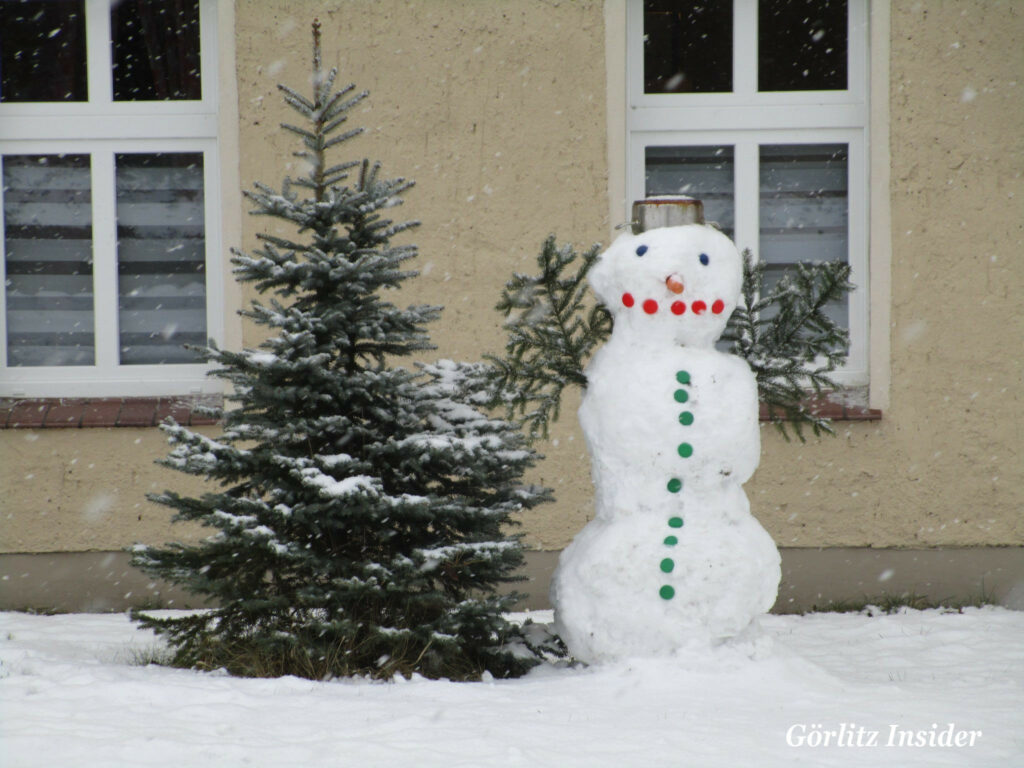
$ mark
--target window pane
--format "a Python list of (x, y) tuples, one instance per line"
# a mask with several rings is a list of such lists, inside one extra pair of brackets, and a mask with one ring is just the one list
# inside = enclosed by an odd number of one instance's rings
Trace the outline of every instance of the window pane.
[(199, 12), (199, 0), (125, 0), (112, 6), (111, 17), (114, 101), (197, 100), (201, 99)]
[(759, 91), (847, 90), (847, 0), (760, 0), (758, 17), (759, 31)]
[(681, 93), (732, 92), (733, 13), (731, 0), (644, 0), (644, 69), (645, 93)]
[[(774, 285), (785, 268), (799, 261), (848, 261), (848, 147), (844, 144), (820, 144), (816, 145), (761, 145), (760, 150), (760, 252), (762, 260), (768, 263), (766, 274), (766, 290)], [(829, 316), (842, 326), (849, 326), (846, 301), (829, 308)]]
[(170, 153), (116, 155), (117, 236), (120, 362), (124, 364), (197, 363), (196, 353), (183, 348), (183, 344), (206, 345), (205, 239), (204, 218), (203, 157), (200, 153)]
[(91, 198), (90, 156), (86, 155), (8, 155), (3, 157), (3, 205), (8, 365), (17, 366), (92, 365), (94, 360)]
[(3, 0), (0, 4), (0, 102), (34, 102), (87, 101), (86, 53), (84, 0)]
[(733, 237), (734, 229), (734, 148), (730, 146), (670, 146), (670, 147), (646, 147), (646, 169), (645, 194), (649, 196), (682, 194), (703, 201), (705, 221), (717, 223), (728, 236)]

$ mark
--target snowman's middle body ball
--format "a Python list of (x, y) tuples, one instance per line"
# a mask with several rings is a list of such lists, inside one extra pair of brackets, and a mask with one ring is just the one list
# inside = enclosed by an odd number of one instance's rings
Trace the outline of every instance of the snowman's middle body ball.
[[(579, 414), (591, 459), (596, 496), (596, 516), (562, 554), (552, 584), (552, 600), (556, 610), (556, 629), (575, 657), (588, 662), (664, 654), (695, 642), (705, 644), (737, 635), (775, 602), (779, 577), (779, 555), (772, 539), (751, 514), (742, 485), (758, 466), (760, 448), (756, 382), (744, 360), (715, 350), (713, 345), (738, 299), (741, 265), (733, 244), (722, 234), (705, 227), (679, 227), (619, 238), (596, 266), (590, 282), (616, 315), (614, 335), (587, 366), (588, 385)], [(673, 301), (688, 301), (687, 310), (676, 315), (670, 308)], [(654, 257), (645, 261), (634, 256), (637, 249)], [(704, 309), (694, 315), (692, 302), (702, 302)]]

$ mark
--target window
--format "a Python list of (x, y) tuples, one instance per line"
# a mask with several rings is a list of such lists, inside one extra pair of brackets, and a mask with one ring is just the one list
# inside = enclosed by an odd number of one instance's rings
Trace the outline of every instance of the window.
[(36, 397), (174, 395), (209, 391), (206, 368), (185, 345), (223, 339), (223, 313), (218, 216), (215, 0), (3, 0), (0, 4), (0, 206), (0, 259), (4, 288), (0, 296), (0, 396)]
[(704, 201), (706, 220), (717, 223), (742, 249), (747, 248), (767, 263), (769, 284), (795, 261), (840, 260), (850, 262), (857, 289), (842, 306), (831, 307), (833, 317), (851, 330), (851, 351), (847, 366), (835, 378), (849, 387), (868, 384), (868, 155), (868, 12), (866, 0), (631, 0), (626, 12), (627, 122), (626, 188), (628, 200), (661, 194), (685, 194)]

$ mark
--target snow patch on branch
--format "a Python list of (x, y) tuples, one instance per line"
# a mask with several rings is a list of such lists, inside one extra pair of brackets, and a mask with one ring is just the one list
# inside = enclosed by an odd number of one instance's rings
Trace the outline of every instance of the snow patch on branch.
[(343, 465), (352, 463), (356, 460), (349, 454), (340, 453), (331, 455), (321, 455), (317, 456), (317, 461), (326, 468), (331, 469)]
[(462, 555), (479, 556), (488, 556), (500, 552), (517, 548), (519, 544), (515, 541), (500, 541), (498, 542), (488, 542), (466, 543), (445, 546), (429, 549), (417, 549), (416, 553), (424, 558), (424, 562), (420, 567), (421, 572), (428, 572), (435, 569), (443, 563)]
[(339, 480), (329, 475), (323, 473), (315, 467), (307, 467), (299, 472), (305, 484), (318, 488), (321, 496), (336, 498), (340, 498), (358, 495), (378, 496), (380, 494), (379, 479), (364, 475), (357, 475)]
[(278, 356), (272, 352), (248, 350), (244, 354), (248, 361), (254, 365), (269, 366), (278, 361)]
[(499, 435), (478, 435), (462, 436), (454, 434), (443, 434), (421, 433), (412, 435), (396, 443), (400, 448), (424, 451), (453, 452), (457, 454), (469, 454), (486, 453), (511, 462), (526, 460), (530, 455), (529, 451), (520, 449), (516, 450), (501, 450), (505, 442)]
[(248, 515), (236, 515), (216, 508), (210, 515), (217, 521), (229, 525), (244, 528), (257, 522), (257, 517)]
[(265, 525), (259, 525), (255, 527), (247, 529), (243, 531), (244, 535), (253, 537), (263, 539), (265, 544), (278, 555), (286, 555), (289, 551), (288, 547), (277, 540), (277, 533)]

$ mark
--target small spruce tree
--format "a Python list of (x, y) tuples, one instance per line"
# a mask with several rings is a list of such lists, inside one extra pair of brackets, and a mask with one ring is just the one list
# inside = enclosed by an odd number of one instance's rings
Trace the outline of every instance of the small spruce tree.
[(586, 388), (585, 364), (597, 347), (606, 341), (612, 330), (612, 316), (603, 306), (590, 300), (586, 275), (599, 257), (599, 247), (595, 245), (583, 254), (580, 263), (572, 270), (578, 255), (570, 245), (558, 247), (552, 234), (544, 242), (537, 261), (540, 274), (530, 275), (516, 273), (507, 281), (496, 309), (505, 316), (508, 339), (504, 356), (487, 356), (492, 368), (492, 384), (495, 402), (505, 405), (510, 417), (519, 416), (531, 440), (547, 436), (550, 422), (558, 419), (562, 392), (567, 387)]
[(217, 482), (219, 489), (194, 498), (167, 491), (149, 498), (176, 511), (175, 519), (200, 523), (216, 532), (199, 543), (133, 547), (135, 566), (211, 600), (211, 611), (169, 618), (136, 615), (139, 622), (168, 638), (178, 665), (250, 675), (293, 674), (313, 678), (359, 675), (388, 678), (396, 673), (470, 679), (482, 674), (517, 675), (537, 663), (539, 650), (502, 616), (517, 597), (494, 593), (523, 561), (519, 538), (508, 533), (514, 513), (549, 499), (548, 490), (523, 484), (521, 475), (536, 460), (517, 424), (487, 415), (486, 366), (449, 362), (392, 368), (388, 361), (432, 348), (424, 326), (440, 314), (436, 306), (393, 306), (382, 294), (417, 274), (402, 267), (417, 254), (415, 247), (390, 242), (416, 223), (394, 223), (381, 216), (412, 183), (381, 178), (379, 165), (363, 162), (328, 163), (328, 152), (361, 131), (342, 129), (348, 114), (368, 94), (333, 88), (335, 72), (322, 70), (319, 25), (314, 23), (313, 98), (280, 85), (285, 101), (301, 118), (300, 124), (282, 126), (299, 137), (305, 173), (276, 190), (259, 183), (247, 194), (255, 213), (294, 224), (294, 237), (260, 235), (261, 247), (251, 255), (234, 252), (235, 274), (271, 299), (253, 302), (242, 314), (269, 333), (259, 348), (231, 352), (212, 345), (201, 354), (219, 367), (211, 374), (230, 383), (234, 408), (215, 411), (223, 420), (223, 433), (214, 440), (172, 422), (163, 426), (174, 448), (163, 465)]
[(808, 394), (820, 395), (838, 388), (831, 375), (846, 361), (849, 348), (849, 331), (830, 318), (826, 310), (829, 305), (842, 299), (855, 288), (850, 281), (851, 266), (844, 262), (798, 262), (784, 272), (771, 291), (764, 291), (765, 262), (756, 262), (748, 249), (743, 251), (744, 267), (742, 290), (743, 300), (731, 316), (722, 338), (732, 353), (744, 358), (756, 376), (760, 400), (766, 407), (769, 419), (788, 440), (787, 423), (801, 441), (805, 441), (803, 428), (808, 425), (815, 436), (835, 433), (830, 420), (819, 413)]

